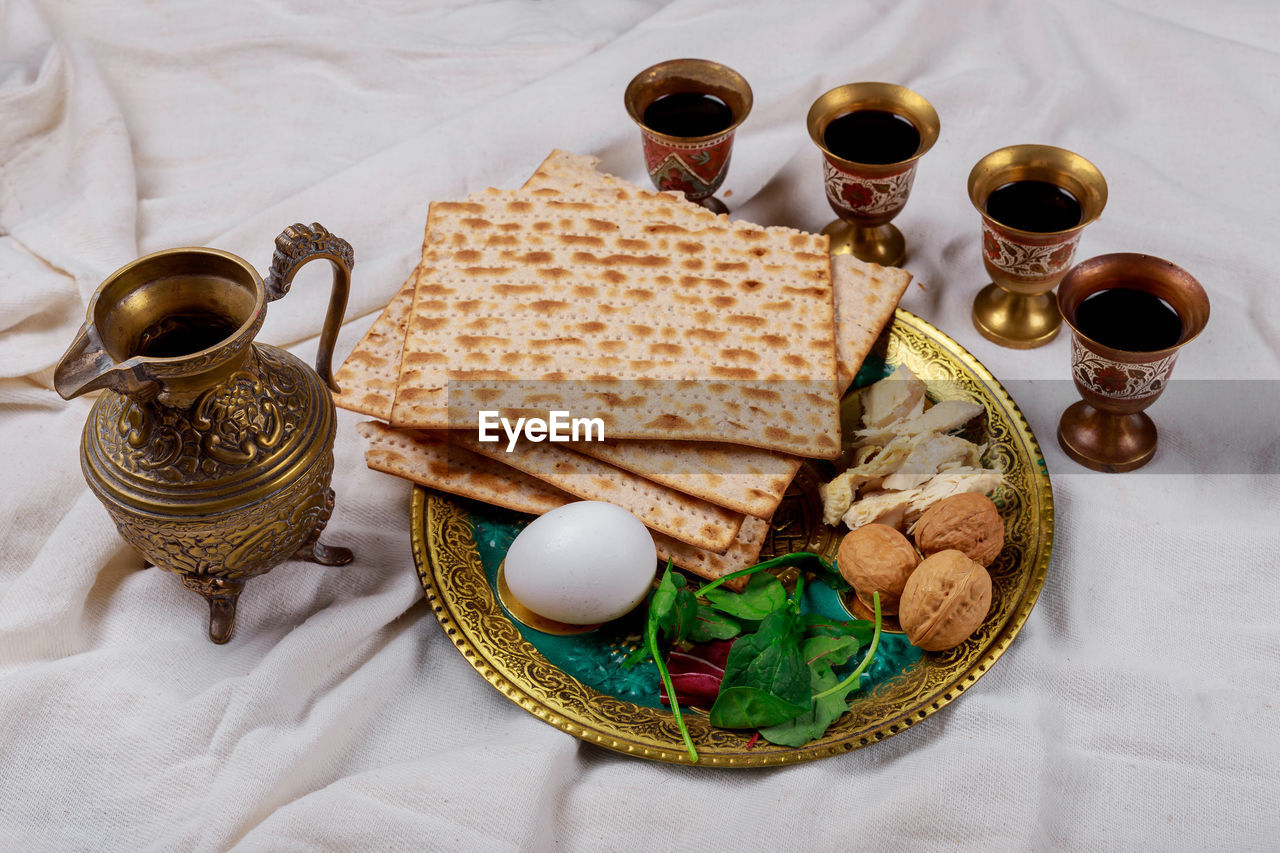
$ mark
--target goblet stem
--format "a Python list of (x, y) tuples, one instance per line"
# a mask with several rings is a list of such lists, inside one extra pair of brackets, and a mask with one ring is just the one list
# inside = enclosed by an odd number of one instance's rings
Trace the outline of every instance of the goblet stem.
[(832, 254), (852, 254), (860, 260), (885, 266), (899, 266), (905, 258), (906, 252), (905, 238), (897, 227), (889, 223), (876, 226), (864, 226), (837, 219), (824, 228), (822, 232), (830, 237), (830, 250)]
[(713, 196), (710, 196), (693, 202), (716, 214), (726, 214), (730, 211), (723, 201)]
[(1067, 408), (1061, 417), (1058, 429), (1059, 444), (1067, 455), (1080, 464), (1097, 471), (1120, 473), (1133, 470), (1146, 464), (1154, 455), (1158, 438), (1156, 427), (1151, 418), (1143, 412), (1124, 414), (1111, 413), (1095, 408), (1082, 400)]
[(1000, 345), (1012, 348), (1027, 349), (1041, 346), (1051, 341), (1059, 333), (1062, 318), (1055, 297), (1051, 291), (1028, 295), (1009, 291), (996, 284), (990, 284), (982, 289), (975, 298), (972, 311), (973, 324), (983, 336)]

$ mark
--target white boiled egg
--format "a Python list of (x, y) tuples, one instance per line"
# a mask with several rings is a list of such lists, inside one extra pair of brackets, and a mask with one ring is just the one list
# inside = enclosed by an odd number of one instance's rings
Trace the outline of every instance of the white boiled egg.
[(656, 549), (650, 532), (633, 514), (614, 504), (596, 501), (581, 501), (561, 506), (533, 520), (516, 536), (505, 557), (504, 575), (509, 590), (525, 607), (544, 618), (575, 625), (593, 625), (621, 617), (637, 606), (648, 592), (656, 570)]

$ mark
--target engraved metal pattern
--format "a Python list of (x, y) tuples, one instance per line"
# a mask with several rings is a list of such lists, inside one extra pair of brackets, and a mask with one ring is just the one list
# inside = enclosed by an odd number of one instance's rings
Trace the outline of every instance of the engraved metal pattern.
[(1177, 357), (1176, 351), (1161, 359), (1148, 363), (1119, 362), (1094, 353), (1084, 346), (1076, 335), (1071, 336), (1071, 355), (1073, 375), (1077, 382), (1099, 396), (1119, 400), (1139, 400), (1160, 395), (1174, 367)]
[[(288, 353), (266, 345), (254, 345), (244, 368), (201, 394), (189, 411), (107, 392), (95, 404), (87, 422), (82, 457), (87, 482), (107, 508), (123, 538), (158, 567), (188, 576), (245, 579), (265, 572), (317, 537), (333, 510), (332, 477), (335, 422), (327, 392), (307, 366)], [(302, 468), (285, 475), (299, 461)]]
[(695, 167), (700, 165), (699, 160), (703, 155), (695, 153), (687, 161), (674, 151), (649, 170), (650, 179), (660, 190), (683, 192), (688, 199), (696, 201), (711, 196), (722, 184), (726, 175), (729, 162), (727, 158), (723, 161), (719, 170), (707, 177), (699, 174)]
[(260, 574), (293, 556), (301, 547), (318, 537), (331, 515), (334, 499), (330, 484), (334, 458), (330, 451), (309, 467), (303, 475), (272, 495), (249, 506), (203, 520), (188, 519), (178, 526), (171, 519), (156, 518), (131, 512), (111, 501), (103, 500), (122, 537), (155, 566), (187, 577), (243, 580)]
[(905, 206), (915, 175), (915, 164), (896, 174), (872, 177), (860, 177), (842, 171), (824, 158), (824, 186), (829, 202), (839, 211), (844, 211), (856, 216), (875, 216), (896, 211)]
[(282, 298), (289, 290), (293, 277), (302, 266), (313, 260), (325, 259), (331, 262), (334, 272), (329, 306), (321, 333), (315, 365), (317, 373), (326, 386), (336, 393), (340, 390), (332, 378), (332, 356), (349, 295), (351, 270), (354, 264), (354, 253), (350, 243), (333, 234), (318, 223), (307, 226), (296, 223), (285, 229), (276, 239), (272, 264), (264, 286), (267, 302)]
[(340, 263), (349, 271), (354, 265), (354, 253), (350, 244), (345, 240), (333, 234), (317, 222), (308, 226), (296, 223), (286, 228), (276, 239), (274, 253), (268, 276), (265, 282), (269, 299), (274, 300), (286, 295), (291, 283), (292, 275), (301, 264), (315, 257), (331, 257)]
[(731, 157), (734, 132), (730, 131), (711, 140), (690, 142), (644, 133), (643, 138), (646, 167), (651, 180), (660, 190), (684, 192), (690, 200), (700, 200), (711, 196), (724, 183)]
[[(1007, 520), (1007, 546), (992, 568), (993, 608), (974, 638), (948, 653), (928, 653), (912, 668), (854, 697), (852, 709), (821, 738), (798, 749), (758, 742), (748, 748), (750, 733), (711, 728), (705, 717), (692, 714), (686, 718), (700, 755), (699, 766), (752, 767), (795, 763), (843, 753), (881, 740), (922, 721), (971, 687), (1008, 647), (1028, 617), (1046, 577), (1053, 539), (1052, 489), (1036, 439), (1021, 412), (988, 371), (954, 341), (907, 312), (899, 310), (887, 334), (887, 362), (907, 364), (939, 398), (958, 397), (980, 401), (986, 409), (990, 464), (1004, 470), (1007, 481), (995, 498)], [(444, 495), (416, 487), (413, 494), (412, 548), (426, 598), (449, 638), (478, 672), (513, 702), (559, 729), (609, 749), (663, 762), (689, 763), (673, 719), (667, 711), (642, 706), (589, 689), (547, 661), (502, 613), (484, 573), (466, 506)]]
[(810, 465), (803, 465), (788, 488), (770, 522), (770, 530), (761, 552), (761, 559), (799, 551), (810, 551), (824, 554), (838, 550), (840, 535), (837, 530), (822, 523), (821, 500), (819, 487), (824, 478)]
[(730, 130), (714, 137), (695, 141), (689, 141), (673, 137), (645, 132), (645, 137), (665, 149), (700, 152), (717, 146), (733, 138), (734, 131)]
[(984, 219), (983, 224), (983, 250), (986, 260), (994, 267), (1012, 276), (1030, 279), (1048, 278), (1062, 273), (1070, 266), (1081, 234), (1080, 229), (1062, 239), (1044, 243), (1033, 243), (1022, 240), (1012, 240), (1002, 234)]
[(86, 429), (86, 440), (93, 444), (94, 458), (106, 460), (109, 467), (93, 465), (98, 477), (115, 481), (127, 474), (127, 492), (149, 495), (169, 483), (190, 487), (209, 481), (221, 482), (245, 474), (258, 474), (292, 446), (295, 433), (322, 426), (319, 414), (330, 402), (326, 390), (308, 376), (310, 369), (288, 353), (269, 346), (255, 345), (243, 368), (224, 381), (202, 392), (190, 410), (167, 406), (155, 400), (141, 401), (117, 393), (104, 394), (95, 405)]

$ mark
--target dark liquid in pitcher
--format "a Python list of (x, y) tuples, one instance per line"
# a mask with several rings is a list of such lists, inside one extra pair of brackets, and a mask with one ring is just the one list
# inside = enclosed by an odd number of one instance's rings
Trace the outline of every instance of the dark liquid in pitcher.
[(1164, 349), (1176, 345), (1183, 332), (1183, 324), (1178, 314), (1166, 301), (1148, 292), (1130, 288), (1118, 287), (1098, 291), (1086, 297), (1077, 308), (1075, 326), (1083, 334), (1094, 341), (1116, 349), (1134, 352), (1147, 352)]
[(1024, 231), (1046, 233), (1066, 230), (1078, 226), (1082, 217), (1082, 208), (1075, 196), (1068, 191), (1050, 182), (1035, 180), (1023, 180), (1005, 184), (993, 191), (986, 201), (986, 213), (997, 221), (1009, 227)]
[(866, 109), (839, 116), (828, 124), (823, 135), (824, 145), (830, 152), (843, 159), (857, 163), (877, 165), (897, 163), (908, 159), (917, 153), (921, 140), (920, 133), (908, 119), (891, 111)]
[(733, 112), (724, 101), (713, 95), (695, 92), (679, 92), (660, 96), (645, 109), (642, 119), (645, 126), (652, 130), (665, 135), (679, 137), (699, 137), (712, 135), (728, 129), (734, 122)]
[(239, 327), (238, 323), (220, 315), (203, 312), (195, 314), (182, 314), (172, 315), (157, 322), (144, 331), (133, 355), (154, 358), (179, 357), (200, 351), (218, 344), (234, 334)]

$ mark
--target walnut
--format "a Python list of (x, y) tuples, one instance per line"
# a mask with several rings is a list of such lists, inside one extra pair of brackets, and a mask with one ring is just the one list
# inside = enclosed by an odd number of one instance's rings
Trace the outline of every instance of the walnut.
[(899, 621), (909, 640), (915, 645), (927, 651), (941, 651), (957, 646), (969, 638), (985, 619), (991, 604), (992, 588), (990, 576), (986, 569), (957, 550), (945, 550), (924, 558), (907, 580), (900, 603)]
[(853, 586), (860, 599), (870, 607), (873, 593), (880, 592), (882, 613), (892, 614), (898, 611), (900, 597), (909, 576), (916, 567), (920, 559), (915, 549), (904, 535), (895, 529), (886, 525), (873, 523), (862, 526), (845, 535), (839, 547), (837, 564), (842, 576)]
[(923, 513), (914, 528), (915, 542), (925, 556), (950, 549), (958, 550), (983, 566), (990, 566), (1001, 552), (1004, 544), (1004, 523), (995, 504), (988, 497), (975, 493), (962, 493), (944, 499), (936, 503)]

